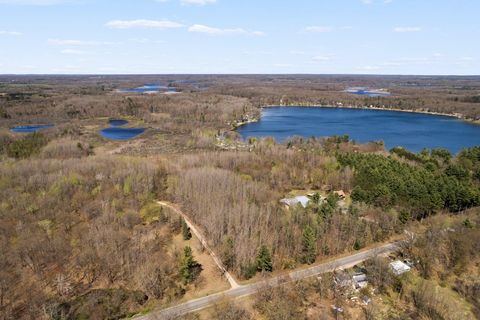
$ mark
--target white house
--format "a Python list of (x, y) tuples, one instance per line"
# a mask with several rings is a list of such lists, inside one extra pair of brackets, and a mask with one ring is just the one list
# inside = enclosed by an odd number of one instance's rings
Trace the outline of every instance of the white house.
[(310, 200), (308, 197), (304, 196), (296, 196), (298, 197), (281, 199), (280, 202), (284, 204), (289, 207), (293, 207), (300, 203), (305, 209), (310, 201)]

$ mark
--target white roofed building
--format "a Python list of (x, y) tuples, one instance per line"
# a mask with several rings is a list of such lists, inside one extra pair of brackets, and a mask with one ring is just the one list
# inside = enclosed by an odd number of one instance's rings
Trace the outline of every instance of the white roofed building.
[(296, 196), (298, 197), (281, 199), (280, 202), (284, 204), (289, 207), (293, 207), (297, 205), (297, 204), (301, 204), (305, 209), (307, 207), (309, 202), (311, 201), (308, 197), (304, 196)]
[(390, 263), (390, 266), (394, 274), (397, 275), (397, 276), (410, 271), (411, 269), (411, 267), (399, 260), (397, 260)]

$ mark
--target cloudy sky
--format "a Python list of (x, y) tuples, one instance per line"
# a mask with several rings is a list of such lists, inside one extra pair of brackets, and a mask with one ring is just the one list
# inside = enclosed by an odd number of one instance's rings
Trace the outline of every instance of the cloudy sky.
[(299, 73), (330, 74), (480, 74), (480, 0), (225, 0), (0, 0), (0, 74), (19, 73), (93, 73), (112, 74), (143, 73)]

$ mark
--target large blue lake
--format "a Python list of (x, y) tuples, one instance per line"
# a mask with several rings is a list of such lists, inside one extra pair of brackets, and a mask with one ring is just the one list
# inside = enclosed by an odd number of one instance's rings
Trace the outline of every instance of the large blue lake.
[(456, 153), (465, 147), (480, 145), (480, 126), (451, 117), (390, 111), (374, 110), (298, 107), (272, 107), (263, 109), (261, 121), (240, 127), (238, 131), (244, 139), (251, 137), (273, 137), (279, 142), (283, 142), (289, 137), (295, 136), (312, 137), (323, 137), (348, 134), (352, 139), (362, 143), (383, 140), (387, 149), (397, 146), (401, 146), (415, 152), (419, 152), (424, 148), (430, 148), (442, 147)]

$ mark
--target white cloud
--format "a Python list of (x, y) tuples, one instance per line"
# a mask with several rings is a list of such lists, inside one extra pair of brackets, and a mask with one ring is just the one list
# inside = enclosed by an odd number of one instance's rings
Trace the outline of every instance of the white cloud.
[[(210, 4), (213, 4), (217, 2), (217, 0), (180, 0), (180, 3), (184, 5), (193, 5), (202, 6)], [(163, 3), (168, 2), (171, 0), (155, 0), (156, 2)]]
[(18, 36), (22, 35), (22, 33), (14, 31), (10, 31), (0, 30), (0, 35), (7, 35), (14, 36)]
[(256, 36), (266, 36), (266, 33), (261, 31), (254, 31), (250, 33), (253, 35)]
[(404, 33), (411, 32), (420, 32), (422, 29), (419, 27), (396, 27), (395, 29), (394, 27), (394, 32)]
[(211, 35), (244, 35), (263, 36), (266, 34), (260, 31), (255, 31), (251, 32), (241, 28), (225, 29), (216, 28), (198, 24), (195, 24), (188, 29), (189, 32), (202, 33), (208, 34)]
[(184, 26), (179, 23), (167, 20), (148, 20), (140, 19), (138, 20), (115, 20), (107, 22), (104, 26), (114, 29), (120, 29), (143, 28), (153, 28), (160, 29), (179, 28)]
[(41, 6), (45, 6), (69, 3), (76, 2), (73, 0), (0, 0), (0, 4), (17, 5), (22, 5)]
[(289, 54), (294, 55), (305, 55), (306, 53), (305, 51), (295, 50), (292, 50), (288, 51)]
[[(360, 0), (361, 2), (362, 3), (366, 5), (370, 5), (375, 3), (378, 1), (372, 0)], [(385, 4), (389, 4), (393, 2), (393, 0), (382, 0), (384, 1), (380, 1), (383, 2)], [(380, 2), (379, 0), (378, 2)]]
[(253, 50), (243, 50), (242, 53), (244, 55), (251, 56), (266, 55), (270, 55), (274, 53), (271, 51)]
[(327, 55), (317, 55), (312, 58), (313, 61), (318, 62), (323, 62), (332, 60), (332, 57)]
[(182, 5), (183, 4), (190, 5), (197, 5), (204, 6), (204, 5), (216, 3), (216, 0), (181, 0)]
[(161, 40), (155, 40), (147, 38), (132, 38), (127, 40), (137, 43), (145, 44), (150, 43), (158, 44), (165, 43), (165, 41)]
[(87, 54), (87, 52), (79, 50), (73, 49), (65, 49), (61, 51), (62, 54), (71, 55), (83, 55)]
[(63, 46), (61, 45), (76, 46), (89, 46), (106, 45), (110, 45), (115, 44), (114, 42), (110, 42), (92, 41), (75, 40), (67, 39), (48, 39), (47, 43), (51, 45), (58, 45)]
[(319, 33), (325, 33), (332, 32), (333, 30), (333, 28), (329, 26), (308, 26), (310, 27), (306, 27), (305, 30), (306, 32)]

